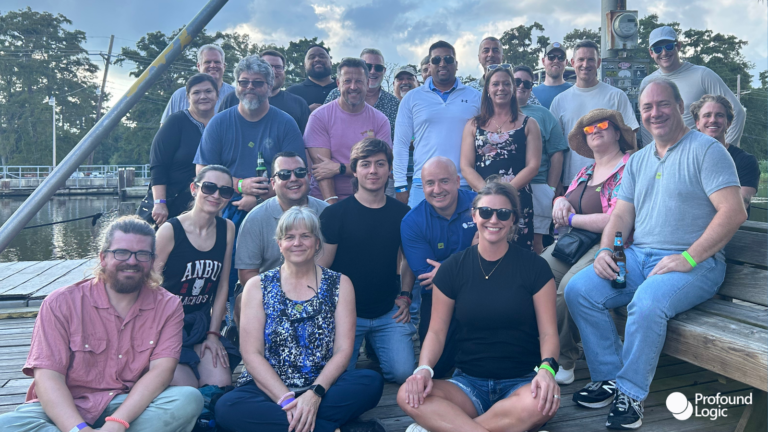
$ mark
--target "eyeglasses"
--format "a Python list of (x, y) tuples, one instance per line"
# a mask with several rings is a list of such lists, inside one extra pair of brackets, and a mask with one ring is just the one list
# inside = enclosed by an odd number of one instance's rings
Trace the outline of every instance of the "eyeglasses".
[(271, 65), (271, 66), (274, 71), (278, 71), (278, 72), (286, 70), (284, 66), (276, 65)]
[(128, 261), (132, 255), (136, 255), (136, 260), (140, 262), (149, 262), (153, 258), (155, 254), (151, 252), (145, 251), (141, 251), (133, 252), (129, 250), (123, 249), (117, 249), (115, 250), (106, 250), (103, 252), (109, 252), (113, 253), (115, 259), (119, 261)]
[(283, 181), (290, 180), (292, 172), (298, 180), (306, 177), (308, 169), (304, 167), (300, 167), (293, 170), (284, 169), (276, 172), (273, 176), (278, 178)]
[(548, 60), (552, 62), (557, 60), (563, 62), (561, 61), (565, 61), (566, 57), (565, 54), (547, 54), (547, 56)]
[(516, 88), (523, 84), (524, 89), (531, 89), (533, 86), (533, 82), (529, 80), (523, 80), (519, 78), (515, 78), (514, 80)]
[(430, 63), (434, 65), (440, 65), (443, 60), (447, 66), (448, 65), (454, 64), (455, 60), (454, 56), (448, 55), (444, 55), (446, 56), (435, 56), (431, 58)]
[(513, 65), (509, 64), (493, 64), (488, 66), (488, 70), (490, 71), (495, 70), (499, 68), (507, 69), (511, 69)]
[(259, 89), (261, 88), (268, 83), (264, 82), (266, 81), (258, 80), (238, 80), (237, 82), (239, 86), (243, 88), (248, 88), (251, 84), (254, 88)]
[(495, 209), (490, 207), (475, 207), (474, 210), (477, 210), (479, 215), (483, 219), (488, 220), (492, 218), (494, 213), (495, 213), (499, 221), (506, 221), (510, 219), (512, 215), (512, 210), (503, 208), (499, 209)]
[(375, 64), (365, 63), (369, 71), (374, 71), (380, 73), (384, 72), (385, 68), (385, 66), (381, 64)]
[(663, 49), (664, 50), (669, 51), (673, 51), (676, 47), (676, 42), (672, 42), (665, 45), (662, 45), (654, 46), (651, 48), (655, 54), (661, 54)]
[(606, 120), (604, 121), (591, 126), (587, 126), (583, 128), (584, 131), (586, 135), (594, 133), (597, 129), (603, 130), (606, 130), (609, 126), (609, 122), (610, 121)]
[(221, 198), (226, 199), (230, 199), (234, 195), (235, 189), (229, 186), (219, 186), (212, 182), (202, 182), (202, 184), (196, 183), (197, 186), (201, 188), (202, 193), (206, 195), (214, 195), (218, 191)]

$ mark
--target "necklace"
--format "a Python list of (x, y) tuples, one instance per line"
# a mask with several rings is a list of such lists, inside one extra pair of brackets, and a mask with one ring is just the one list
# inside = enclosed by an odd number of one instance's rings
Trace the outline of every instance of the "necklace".
[(501, 126), (498, 125), (498, 122), (497, 124), (495, 120), (493, 121), (497, 128), (497, 134), (501, 134), (502, 133), (502, 129)]
[(491, 271), (489, 274), (485, 274), (485, 272), (482, 266), (482, 264), (480, 256), (479, 249), (478, 250), (478, 260), (481, 270), (482, 271), (484, 275), (486, 280), (488, 279), (500, 264), (503, 260), (506, 254), (502, 257), (496, 265)]

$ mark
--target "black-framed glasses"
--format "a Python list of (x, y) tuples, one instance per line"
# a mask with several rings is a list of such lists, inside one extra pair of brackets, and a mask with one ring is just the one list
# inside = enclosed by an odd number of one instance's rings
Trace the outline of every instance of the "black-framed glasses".
[(276, 172), (273, 176), (278, 178), (283, 181), (290, 180), (292, 172), (298, 180), (299, 179), (305, 178), (308, 173), (308, 169), (304, 167), (300, 167), (293, 170), (283, 169)]
[(523, 80), (519, 78), (515, 78), (514, 80), (516, 88), (523, 84), (524, 89), (531, 89), (533, 86), (533, 82), (529, 80)]
[(259, 89), (266, 85), (266, 81), (260, 80), (238, 80), (237, 82), (240, 87), (243, 88), (247, 88), (252, 85), (254, 88)]
[(453, 56), (449, 55), (444, 55), (446, 56), (435, 56), (430, 59), (430, 63), (434, 65), (440, 65), (443, 60), (447, 66), (455, 63), (455, 59)]
[(231, 199), (235, 192), (235, 190), (232, 186), (219, 186), (212, 182), (203, 182), (201, 183), (195, 183), (201, 190), (203, 194), (208, 195), (214, 195), (218, 191), (221, 198), (226, 199)]
[(155, 254), (151, 252), (147, 251), (138, 251), (134, 252), (126, 249), (122, 249), (108, 250), (110, 249), (103, 251), (113, 253), (115, 259), (119, 261), (126, 261), (130, 260), (131, 256), (134, 255), (136, 256), (136, 260), (140, 262), (149, 262), (153, 258)]
[(482, 207), (476, 207), (473, 209), (478, 211), (478, 215), (483, 219), (488, 220), (492, 218), (494, 213), (495, 213), (499, 221), (506, 221), (510, 219), (513, 213), (511, 209), (506, 209), (502, 208), (500, 209), (496, 209), (489, 207), (486, 206)]
[(488, 66), (488, 70), (490, 71), (495, 70), (499, 68), (506, 69), (512, 69), (512, 65), (510, 64), (505, 63), (503, 64), (493, 64)]
[(557, 60), (563, 62), (566, 60), (566, 55), (564, 54), (547, 54), (547, 59), (552, 62)]
[(661, 54), (663, 49), (664, 50), (669, 51), (673, 51), (676, 47), (676, 42), (672, 42), (667, 44), (654, 46), (651, 48), (655, 54)]
[(385, 68), (385, 66), (381, 64), (375, 64), (365, 63), (369, 71), (374, 71), (378, 73), (380, 73), (384, 72)]

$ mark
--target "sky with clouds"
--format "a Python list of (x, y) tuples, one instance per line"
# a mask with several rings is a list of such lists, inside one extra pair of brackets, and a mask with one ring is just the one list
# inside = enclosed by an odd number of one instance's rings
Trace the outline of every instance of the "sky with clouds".
[[(545, 35), (555, 42), (574, 28), (597, 29), (600, 25), (600, 0), (446, 0), (438, 1), (396, 0), (230, 0), (206, 28), (210, 31), (236, 31), (250, 34), (254, 42), (287, 45), (289, 41), (318, 36), (331, 47), (334, 58), (357, 56), (364, 46), (382, 49), (387, 62), (418, 64), (432, 42), (442, 38), (456, 46), (460, 74), (478, 76), (477, 48), (481, 39), (489, 35), (500, 36), (509, 28), (538, 21), (546, 28)], [(63, 14), (73, 22), (71, 28), (85, 31), (88, 37), (86, 49), (107, 51), (110, 33), (116, 35), (114, 52), (119, 52), (121, 46), (134, 46), (136, 40), (147, 33), (158, 30), (169, 33), (187, 23), (208, 1), (202, 0), (2, 0), (0, 12), (30, 7), (34, 10)], [(662, 22), (679, 21), (683, 29), (702, 28), (736, 36), (750, 42), (742, 53), (757, 66), (751, 73), (756, 77), (760, 71), (768, 69), (768, 0), (627, 0), (627, 9), (639, 11), (641, 17), (653, 13), (658, 14)], [(133, 82), (126, 69), (110, 68), (108, 90), (117, 96), (122, 95)], [(95, 62), (102, 64), (98, 57), (92, 57)]]

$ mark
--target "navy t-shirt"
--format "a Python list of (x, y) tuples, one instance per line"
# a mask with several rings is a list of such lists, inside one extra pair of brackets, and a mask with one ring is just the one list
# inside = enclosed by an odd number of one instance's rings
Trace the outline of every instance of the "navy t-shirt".
[(271, 175), (271, 163), (275, 154), (286, 151), (293, 151), (305, 159), (305, 151), (302, 135), (294, 119), (284, 112), (271, 106), (266, 115), (256, 122), (247, 121), (239, 112), (237, 105), (214, 116), (206, 127), (194, 161), (195, 164), (207, 165), (216, 164), (226, 166), (236, 178), (249, 178), (255, 176), (258, 152), (263, 152), (265, 162)]
[(573, 84), (568, 82), (564, 82), (566, 83), (556, 86), (548, 86), (543, 84), (533, 87), (532, 91), (533, 93), (539, 101), (541, 105), (548, 109), (550, 109), (551, 104), (555, 97), (559, 94), (569, 89)]

